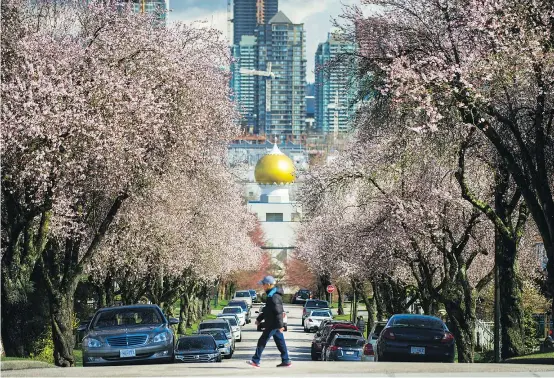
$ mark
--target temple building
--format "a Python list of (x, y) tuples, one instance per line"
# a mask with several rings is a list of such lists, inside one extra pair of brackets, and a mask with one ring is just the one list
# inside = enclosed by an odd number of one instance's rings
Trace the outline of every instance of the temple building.
[(288, 257), (294, 250), (297, 230), (300, 225), (302, 214), (300, 204), (290, 199), (290, 190), (296, 179), (296, 174), (294, 162), (274, 145), (273, 149), (267, 154), (261, 157), (256, 164), (254, 175), (261, 192), (259, 200), (247, 202), (249, 211), (256, 214), (264, 234), (264, 244), (261, 248), (271, 255), (271, 271), (278, 280), (283, 278), (285, 273), (284, 268)]

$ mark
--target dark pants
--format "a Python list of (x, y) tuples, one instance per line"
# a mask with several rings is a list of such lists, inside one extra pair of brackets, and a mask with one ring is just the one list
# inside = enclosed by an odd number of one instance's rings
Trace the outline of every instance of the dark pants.
[(282, 362), (288, 363), (290, 361), (283, 333), (278, 329), (264, 329), (258, 341), (256, 351), (253, 357), (252, 356), (252, 361), (258, 364), (260, 364), (261, 356), (265, 348), (267, 343), (272, 336), (281, 355)]

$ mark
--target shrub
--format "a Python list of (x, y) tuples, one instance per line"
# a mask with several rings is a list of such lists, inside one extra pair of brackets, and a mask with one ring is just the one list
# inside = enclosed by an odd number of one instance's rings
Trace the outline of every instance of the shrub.
[(53, 355), (54, 351), (54, 347), (52, 337), (52, 332), (49, 327), (41, 336), (40, 338), (36, 340), (33, 344), (33, 352), (29, 354), (31, 358), (40, 361), (52, 364), (54, 364), (54, 357)]

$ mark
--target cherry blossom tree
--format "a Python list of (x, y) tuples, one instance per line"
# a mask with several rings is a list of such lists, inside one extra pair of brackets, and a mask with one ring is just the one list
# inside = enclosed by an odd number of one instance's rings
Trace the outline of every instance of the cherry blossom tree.
[[(215, 166), (214, 172), (221, 172), (227, 142), (237, 131), (234, 125), (235, 113), (229, 99), (228, 74), (220, 68), (228, 65), (228, 50), (216, 31), (179, 25), (162, 29), (151, 17), (97, 2), (35, 2), (9, 0), (2, 3), (2, 24), (5, 36), (2, 40), (2, 126), (2, 275), (3, 309), (20, 282), (28, 282), (32, 272), (39, 268), (48, 294), (55, 360), (58, 366), (74, 366), (72, 320), (73, 296), (78, 280), (101, 249), (103, 240), (128, 203), (150, 196), (161, 198), (159, 182), (174, 183), (179, 181), (175, 174), (193, 181), (209, 166)], [(208, 246), (204, 236), (188, 247), (211, 252), (194, 259), (188, 256), (183, 260), (195, 267), (205, 267), (224, 243), (241, 244), (241, 235), (222, 234), (231, 238), (224, 242), (220, 239)], [(170, 245), (176, 241), (163, 238), (169, 234), (153, 228), (140, 236), (136, 243), (155, 240)], [(214, 227), (218, 219), (208, 216), (202, 220), (213, 222), (203, 228), (204, 232), (218, 232), (230, 222)], [(218, 204), (225, 204), (228, 198), (222, 198)], [(229, 206), (238, 205), (234, 198)], [(208, 275), (200, 269), (199, 276)]]
[[(352, 8), (345, 17), (353, 23), (352, 34), (359, 44), (358, 58), (364, 74), (370, 74), (371, 86), (391, 101), (392, 109), (403, 117), (403, 126), (433, 138), (436, 130), (460, 128), (470, 131), (475, 128), (487, 141), (482, 150), (494, 149), (502, 164), (502, 169), (511, 177), (541, 235), (548, 257), (547, 266), (550, 294), (554, 294), (554, 208), (553, 191), (554, 179), (553, 80), (554, 62), (553, 36), (554, 4), (550, 1), (544, 0), (531, 3), (519, 0), (432, 1), (428, 0), (361, 0), (362, 7)], [(508, 219), (495, 216), (495, 223), (505, 238)], [(363, 15), (363, 6), (376, 6), (376, 11), (369, 17)]]

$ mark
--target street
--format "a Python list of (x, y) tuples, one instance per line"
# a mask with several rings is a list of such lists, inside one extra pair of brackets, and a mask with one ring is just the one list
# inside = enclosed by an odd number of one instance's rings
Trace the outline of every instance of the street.
[[(493, 377), (502, 376), (513, 376), (554, 377), (554, 366), (542, 365), (492, 364), (463, 364), (409, 363), (384, 363), (332, 362), (310, 361), (310, 342), (314, 335), (304, 333), (300, 324), (302, 307), (297, 305), (286, 305), (285, 309), (289, 312), (289, 328), (285, 335), (293, 366), (289, 368), (278, 368), (274, 366), (280, 362), (280, 355), (273, 341), (269, 342), (262, 358), (261, 368), (252, 368), (245, 363), (253, 354), (259, 334), (256, 330), (253, 322), (243, 328), (243, 341), (237, 344), (237, 349), (231, 360), (225, 360), (221, 363), (211, 364), (180, 364), (124, 366), (81, 368), (61, 368), (3, 371), (2, 375), (6, 377), (25, 376), (37, 377), (41, 376), (48, 377), (126, 377), (181, 376), (309, 376), (317, 377), (330, 376), (382, 376), (443, 377), (447, 374), (452, 377), (483, 376)], [(255, 304), (252, 310), (253, 318), (259, 306)]]

